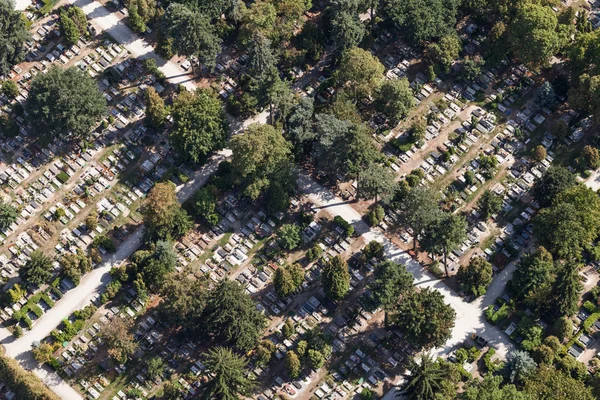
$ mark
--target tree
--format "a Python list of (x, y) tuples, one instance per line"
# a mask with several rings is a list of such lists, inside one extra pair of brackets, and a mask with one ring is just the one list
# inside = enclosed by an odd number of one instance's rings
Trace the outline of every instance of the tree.
[(551, 133), (557, 140), (557, 141), (561, 142), (568, 136), (569, 132), (569, 126), (565, 121), (561, 120), (558, 120), (552, 127)]
[(116, 315), (110, 323), (104, 326), (101, 331), (101, 335), (108, 349), (108, 354), (120, 363), (125, 363), (130, 356), (133, 355), (138, 346), (138, 342), (130, 331), (133, 327), (133, 320)]
[(547, 153), (546, 149), (543, 145), (538, 145), (534, 150), (532, 156), (533, 160), (539, 163), (546, 159)]
[(291, 379), (295, 379), (299, 377), (301, 369), (301, 364), (300, 360), (294, 351), (289, 351), (286, 355), (285, 360), (285, 364), (288, 375)]
[(455, 60), (457, 59), (462, 48), (462, 44), (460, 39), (457, 34), (453, 32), (453, 33), (445, 35), (435, 42), (430, 43), (427, 48), (427, 56), (431, 63), (439, 65), (443, 71), (447, 73)]
[(258, 344), (257, 351), (256, 350), (257, 358), (256, 365), (261, 366), (267, 365), (271, 361), (272, 355), (276, 349), (274, 343), (269, 340), (265, 340)]
[(578, 110), (582, 110), (591, 114), (595, 122), (600, 121), (600, 76), (587, 73), (583, 73), (578, 79), (574, 81), (568, 93), (569, 104), (574, 108)]
[(187, 56), (197, 56), (200, 63), (211, 71), (216, 65), (216, 56), (221, 50), (221, 41), (210, 22), (209, 18), (200, 13), (192, 11), (182, 4), (176, 3), (171, 3), (167, 9), (163, 17), (163, 25), (166, 26), (169, 36), (173, 38), (173, 47), (179, 54)]
[(491, 264), (484, 257), (478, 257), (471, 260), (467, 266), (462, 266), (457, 273), (457, 279), (462, 291), (470, 293), (477, 297), (485, 294), (487, 288), (492, 281), (492, 273), (493, 273)]
[(338, 255), (334, 257), (325, 264), (321, 275), (321, 279), (324, 291), (328, 298), (335, 301), (340, 300), (346, 295), (350, 288), (350, 275), (348, 271), (347, 262)]
[(176, 149), (183, 155), (196, 162), (203, 160), (209, 153), (222, 147), (227, 137), (227, 126), (224, 112), (219, 101), (213, 92), (207, 89), (196, 89), (194, 93), (185, 91), (179, 94), (173, 103), (172, 109), (173, 127), (169, 137)]
[(6, 79), (2, 84), (2, 93), (8, 97), (9, 99), (13, 99), (19, 95), (19, 90), (17, 84), (13, 81), (9, 79)]
[(42, 364), (50, 362), (53, 358), (53, 350), (54, 350), (53, 346), (48, 343), (42, 343), (32, 349), (34, 357), (38, 362)]
[(537, 89), (535, 96), (535, 101), (538, 106), (543, 108), (547, 108), (551, 110), (553, 109), (556, 103), (556, 95), (553, 87), (550, 82), (546, 81)]
[(412, 91), (406, 78), (401, 79), (385, 80), (380, 87), (377, 93), (377, 100), (378, 106), (392, 121), (393, 125), (406, 117), (415, 104), (414, 96)]
[(97, 212), (93, 211), (89, 213), (85, 220), (85, 222), (87, 229), (91, 231), (95, 230), (98, 224), (98, 217)]
[(243, 357), (236, 354), (230, 350), (224, 347), (217, 346), (208, 351), (205, 357), (205, 364), (213, 376), (207, 385), (207, 398), (222, 400), (234, 400), (238, 399), (240, 395), (246, 395), (254, 386), (254, 382), (246, 377), (247, 360)]
[(325, 36), (322, 28), (313, 21), (309, 20), (302, 26), (302, 30), (296, 38), (298, 43), (298, 48), (305, 50), (305, 57), (307, 61), (312, 62), (318, 61), (321, 57), (324, 48)]
[(219, 282), (214, 289), (209, 292), (202, 319), (207, 333), (215, 340), (233, 345), (237, 349), (246, 351), (255, 347), (259, 340), (265, 324), (265, 318), (256, 308), (252, 299), (245, 293), (244, 288), (236, 282), (225, 279)]
[(300, 236), (300, 227), (295, 224), (284, 224), (280, 229), (278, 234), (278, 238), (283, 247), (288, 250), (294, 250), (300, 245), (302, 240)]
[(592, 395), (591, 390), (580, 380), (575, 379), (549, 366), (542, 366), (524, 380), (524, 392), (528, 394), (532, 399), (575, 400), (592, 400), (596, 397)]
[(571, 319), (565, 316), (563, 316), (557, 319), (552, 328), (552, 333), (563, 342), (570, 339), (572, 336), (574, 331), (573, 328), (573, 323)]
[(342, 52), (348, 49), (359, 45), (365, 36), (366, 30), (359, 17), (358, 13), (350, 11), (347, 9), (337, 9), (332, 13), (331, 28), (331, 36), (334, 44), (338, 51)]
[(557, 197), (559, 193), (576, 185), (576, 177), (567, 169), (561, 166), (551, 166), (542, 177), (542, 178), (536, 181), (532, 189), (532, 192), (535, 199), (540, 205), (542, 207), (547, 207), (551, 205), (553, 200)]
[(300, 100), (291, 110), (287, 120), (287, 133), (289, 136), (289, 140), (296, 146), (299, 151), (304, 149), (300, 147), (303, 143), (313, 139), (314, 137), (311, 127), (312, 118), (314, 113), (314, 99), (309, 96)]
[(146, 364), (147, 372), (148, 376), (152, 378), (162, 376), (165, 369), (165, 364), (162, 358), (158, 357), (154, 357), (147, 360)]
[(52, 66), (45, 74), (39, 74), (33, 79), (25, 106), (27, 120), (31, 126), (35, 127), (38, 132), (42, 132), (50, 139), (59, 137), (63, 139), (72, 137), (83, 138), (89, 134), (91, 129), (101, 118), (106, 112), (106, 101), (95, 81), (89, 75), (74, 67), (64, 69)]
[(151, 86), (146, 89), (145, 93), (146, 117), (146, 124), (151, 127), (157, 129), (161, 129), (164, 125), (167, 119), (169, 113), (168, 109), (165, 105), (164, 101), (161, 97), (152, 86)]
[(161, 288), (160, 295), (163, 301), (160, 303), (159, 310), (162, 319), (176, 327), (181, 327), (185, 333), (196, 336), (199, 336), (205, 332), (205, 327), (203, 315), (206, 304), (208, 292), (208, 277), (204, 277), (198, 278), (184, 269), (180, 272), (169, 274)]
[(509, 374), (509, 379), (511, 383), (525, 383), (535, 374), (533, 373), (536, 368), (536, 363), (527, 352), (519, 350), (515, 350), (508, 353), (507, 370)]
[(254, 123), (248, 126), (243, 135), (238, 135), (232, 138), (231, 142), (232, 156), (232, 165), (234, 172), (243, 180), (244, 194), (254, 200), (258, 198), (272, 185), (277, 183), (283, 188), (287, 195), (293, 187), (294, 181), (293, 176), (290, 144), (286, 141), (281, 132), (272, 126)]
[(502, 197), (489, 190), (485, 190), (481, 197), (479, 198), (478, 203), (479, 211), (483, 219), (487, 219), (493, 215), (499, 212), (502, 208)]
[(416, 346), (428, 349), (435, 347), (441, 347), (451, 336), (451, 332), (454, 326), (455, 322), (456, 313), (450, 305), (445, 304), (443, 295), (438, 291), (426, 288), (420, 291), (408, 291), (403, 297), (389, 317), (390, 321), (400, 332), (404, 333), (407, 339)]
[(134, 31), (142, 33), (147, 31), (147, 24), (149, 23), (159, 16), (159, 9), (155, 0), (128, 0), (126, 3), (129, 17), (129, 21)]
[(30, 36), (20, 10), (15, 10), (13, 1), (7, 0), (0, 0), (0, 32), (4, 32), (0, 38), (0, 76), (8, 76), (12, 67), (23, 60), (24, 51), (24, 42), (30, 38)]
[(160, 239), (169, 240), (175, 237), (180, 236), (189, 230), (192, 224), (190, 219), (186, 212), (182, 208), (176, 197), (175, 186), (172, 182), (166, 182), (162, 183), (157, 183), (150, 191), (142, 207), (141, 212), (144, 218), (145, 229), (148, 236)]
[(405, 37), (411, 44), (416, 45), (422, 42), (429, 41), (440, 38), (452, 30), (456, 22), (456, 17), (460, 1), (454, 0), (447, 1), (441, 0), (384, 0), (384, 10), (394, 23), (398, 24), (401, 31)]
[(320, 369), (324, 364), (325, 360), (325, 358), (321, 352), (317, 350), (310, 349), (307, 350), (308, 358), (310, 368), (315, 371)]
[(444, 266), (446, 271), (446, 275), (449, 276), (447, 258), (448, 253), (454, 251), (466, 238), (467, 223), (464, 217), (460, 215), (451, 213), (442, 213), (441, 217), (425, 228), (421, 242), (421, 247), (426, 251), (431, 254), (443, 256)]
[(39, 250), (36, 250), (31, 253), (28, 261), (19, 270), (20, 277), (22, 281), (28, 284), (40, 285), (46, 282), (51, 277), (52, 273), (53, 263), (52, 259)]
[(470, 58), (466, 58), (462, 65), (461, 76), (466, 80), (471, 82), (478, 78), (481, 74), (481, 68), (485, 62), (479, 57), (472, 57)]
[[(534, 68), (545, 65), (550, 57), (559, 49), (559, 38), (556, 30), (558, 26), (557, 17), (553, 10), (549, 7), (531, 3), (524, 4), (517, 8), (516, 15), (508, 29), (509, 35), (509, 41), (512, 51), (520, 61)], [(528, 43), (528, 46), (523, 46), (522, 43)]]
[(600, 227), (600, 198), (593, 190), (583, 185), (578, 185), (559, 193), (551, 207), (541, 210), (534, 222), (534, 232), (539, 243), (561, 258), (568, 259), (570, 255), (577, 257), (583, 248), (587, 247), (597, 238)]
[(198, 190), (194, 195), (193, 200), (192, 207), (194, 215), (203, 219), (208, 225), (213, 226), (217, 225), (220, 219), (219, 215), (216, 211), (218, 196), (218, 189), (213, 185), (207, 185)]
[(597, 148), (593, 147), (587, 144), (583, 149), (583, 157), (585, 161), (587, 168), (595, 170), (600, 167), (600, 153)]
[(405, 266), (390, 260), (386, 260), (377, 264), (374, 273), (374, 278), (369, 287), (376, 301), (386, 312), (393, 309), (401, 296), (412, 289), (413, 281), (413, 275), (406, 270)]
[(174, 271), (177, 263), (177, 255), (173, 249), (173, 244), (166, 241), (158, 241), (154, 246), (153, 252), (143, 257), (139, 263), (137, 263), (137, 271), (142, 274), (143, 280), (146, 286), (154, 293), (158, 293), (165, 283), (165, 278), (168, 273)]
[(410, 228), (413, 232), (413, 250), (416, 250), (416, 243), (420, 235), (422, 235), (427, 227), (435, 221), (440, 218), (440, 212), (436, 194), (430, 189), (422, 187), (416, 187), (411, 190), (397, 203), (400, 224), (405, 227)]
[(388, 194), (393, 190), (395, 183), (395, 177), (389, 168), (372, 162), (368, 167), (360, 172), (359, 176), (357, 192), (357, 196), (361, 198), (370, 199), (374, 197), (376, 202), (377, 202), (380, 196)]
[(72, 19), (68, 16), (67, 12), (64, 8), (60, 13), (59, 27), (60, 29), (61, 35), (65, 38), (66, 42), (69, 46), (73, 45), (77, 43), (80, 37), (80, 32), (78, 27)]
[(287, 269), (282, 267), (283, 268), (279, 268), (275, 271), (274, 282), (273, 280), (274, 287), (277, 293), (280, 298), (284, 298), (290, 295), (295, 289), (294, 283), (292, 277), (290, 273)]
[(295, 329), (293, 321), (291, 318), (288, 318), (283, 325), (281, 329), (281, 333), (285, 339), (289, 339), (295, 332)]
[(486, 374), (482, 381), (478, 380), (473, 380), (468, 383), (464, 391), (460, 397), (461, 400), (530, 400), (529, 396), (522, 392), (518, 391), (515, 385), (511, 384), (502, 385), (502, 376), (495, 376), (491, 374)]
[(413, 358), (409, 359), (409, 363), (407, 368), (410, 373), (407, 378), (406, 382), (403, 387), (408, 398), (418, 400), (427, 400), (436, 398), (436, 394), (442, 391), (443, 386), (447, 378), (447, 375), (438, 362), (434, 361), (428, 353), (424, 353), (418, 362)]
[(583, 286), (580, 281), (581, 279), (579, 275), (579, 265), (575, 263), (570, 262), (563, 265), (561, 269), (559, 269), (553, 289), (553, 291), (555, 298), (554, 304), (556, 308), (555, 310), (562, 316), (571, 316), (577, 311), (580, 294), (583, 289)]
[(5, 230), (11, 226), (11, 225), (17, 221), (18, 215), (16, 208), (11, 205), (4, 202), (0, 200), (0, 230)]
[(280, 80), (277, 66), (278, 60), (272, 48), (272, 43), (268, 38), (261, 34), (255, 34), (249, 44), (249, 48), (247, 65), (247, 69), (245, 77), (248, 81), (248, 90), (257, 100), (259, 105), (266, 105), (272, 97), (272, 88), (277, 85)]
[(363, 98), (371, 96), (379, 87), (383, 78), (384, 67), (374, 55), (367, 51), (357, 47), (352, 47), (343, 52), (337, 77), (337, 84), (345, 90), (349, 92), (351, 97), (357, 101)]

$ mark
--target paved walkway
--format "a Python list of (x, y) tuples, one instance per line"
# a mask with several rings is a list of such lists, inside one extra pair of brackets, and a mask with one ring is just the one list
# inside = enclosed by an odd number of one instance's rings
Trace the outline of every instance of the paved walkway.
[(468, 304), (463, 298), (445, 285), (442, 281), (431, 274), (419, 263), (414, 260), (405, 252), (390, 242), (381, 231), (371, 229), (358, 212), (353, 209), (350, 203), (336, 197), (329, 191), (306, 175), (301, 175), (299, 182), (300, 191), (306, 194), (315, 205), (325, 210), (333, 216), (340, 216), (349, 222), (355, 227), (355, 231), (367, 242), (374, 240), (384, 243), (386, 257), (405, 265), (414, 276), (416, 286), (436, 289), (442, 293), (447, 303), (451, 305), (456, 312), (456, 322), (451, 337), (443, 348), (435, 349), (435, 353), (440, 355), (451, 351), (458, 345), (462, 344), (471, 334), (476, 333), (489, 341), (492, 346), (496, 348), (498, 356), (504, 357), (513, 347), (508, 336), (496, 327), (486, 321), (483, 312), (488, 303), (492, 303), (503, 292), (506, 277), (511, 275), (512, 271), (507, 267), (505, 277), (500, 276), (490, 288), (485, 297)]

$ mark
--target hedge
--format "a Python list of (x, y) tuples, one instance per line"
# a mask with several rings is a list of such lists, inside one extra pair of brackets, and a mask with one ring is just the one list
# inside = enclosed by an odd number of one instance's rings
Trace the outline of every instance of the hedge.
[(40, 400), (61, 400), (52, 392), (32, 373), (22, 369), (15, 360), (2, 355), (0, 358), (0, 381), (4, 382), (15, 395), (15, 399)]
[(56, 179), (63, 184), (67, 182), (69, 178), (68, 174), (67, 174), (64, 172), (60, 172), (60, 173), (56, 175)]
[(598, 311), (597, 306), (588, 300), (583, 303), (584, 310), (585, 309), (591, 313), (595, 313)]
[(600, 312), (596, 312), (592, 314), (583, 322), (582, 327), (584, 331), (585, 329), (586, 333), (591, 327), (600, 317)]

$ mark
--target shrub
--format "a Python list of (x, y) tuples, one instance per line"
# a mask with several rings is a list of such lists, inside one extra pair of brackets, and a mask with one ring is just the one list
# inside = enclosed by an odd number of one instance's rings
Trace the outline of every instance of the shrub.
[(379, 205), (377, 205), (369, 212), (368, 217), (369, 224), (372, 226), (375, 226), (382, 222), (385, 216), (384, 208)]
[(597, 306), (588, 300), (583, 303), (583, 306), (588, 312), (593, 313), (597, 312)]
[(43, 311), (42, 310), (37, 304), (34, 304), (30, 306), (30, 311), (31, 311), (39, 318), (43, 315)]
[(340, 216), (335, 216), (334, 218), (334, 222), (343, 229), (346, 235), (347, 236), (351, 236), (354, 234), (354, 230), (355, 230), (353, 226)]
[(67, 174), (64, 172), (60, 172), (60, 173), (56, 175), (56, 179), (63, 184), (67, 182), (69, 178), (68, 174)]
[(16, 326), (14, 329), (13, 334), (16, 338), (20, 338), (22, 336), (23, 332), (21, 327), (20, 326)]

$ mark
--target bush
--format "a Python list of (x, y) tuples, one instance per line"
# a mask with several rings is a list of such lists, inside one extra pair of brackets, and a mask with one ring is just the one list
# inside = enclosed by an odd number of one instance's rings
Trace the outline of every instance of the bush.
[(340, 216), (335, 216), (334, 218), (334, 222), (343, 229), (346, 235), (347, 236), (351, 236), (354, 234), (354, 230), (355, 230), (353, 226)]
[(500, 324), (501, 322), (509, 316), (511, 312), (511, 308), (507, 304), (503, 304), (495, 313), (493, 310), (493, 305), (490, 305), (486, 311), (486, 316), (490, 322), (496, 325)]
[(314, 245), (311, 249), (307, 250), (306, 255), (307, 261), (312, 262), (318, 259), (323, 252), (323, 249), (318, 245)]
[(369, 212), (368, 217), (369, 224), (372, 226), (375, 226), (382, 222), (385, 216), (384, 208), (379, 205), (377, 205)]
[(67, 182), (69, 178), (68, 174), (67, 174), (64, 172), (60, 172), (60, 173), (56, 175), (56, 179), (63, 184)]
[(14, 329), (13, 332), (13, 334), (16, 338), (20, 338), (23, 334), (22, 328), (21, 327), (17, 325)]
[(583, 303), (583, 306), (588, 312), (593, 313), (597, 312), (598, 310), (597, 306), (588, 300)]
[(589, 330), (594, 323), (600, 318), (600, 312), (597, 312), (593, 313), (583, 322), (582, 327), (586, 332), (589, 331)]
[(30, 311), (31, 311), (39, 318), (43, 315), (43, 311), (42, 310), (37, 304), (34, 304), (30, 306)]

